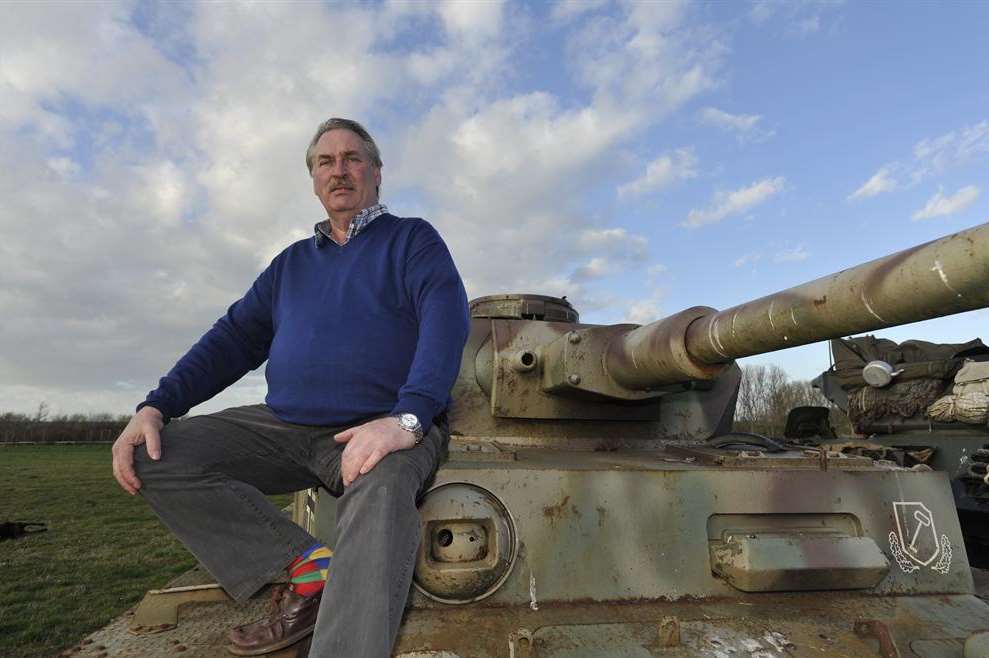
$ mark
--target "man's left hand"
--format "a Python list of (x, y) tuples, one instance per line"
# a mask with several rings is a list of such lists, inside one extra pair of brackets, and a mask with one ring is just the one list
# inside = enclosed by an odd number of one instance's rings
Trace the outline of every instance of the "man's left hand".
[(377, 419), (336, 434), (334, 438), (338, 442), (347, 444), (341, 457), (341, 475), (344, 486), (348, 486), (360, 475), (367, 474), (383, 457), (392, 452), (413, 447), (415, 443), (415, 436), (410, 432), (401, 428), (396, 416)]

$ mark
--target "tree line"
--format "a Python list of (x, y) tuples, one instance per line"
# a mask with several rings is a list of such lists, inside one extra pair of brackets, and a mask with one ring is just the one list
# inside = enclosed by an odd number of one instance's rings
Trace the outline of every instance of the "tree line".
[(799, 406), (820, 406), (828, 408), (831, 425), (838, 436), (851, 436), (854, 431), (845, 411), (833, 405), (807, 380), (790, 380), (783, 369), (775, 365), (742, 366), (742, 376), (735, 416), (734, 430), (758, 433), (774, 437), (783, 437), (788, 411)]
[(114, 441), (131, 417), (128, 415), (116, 415), (108, 413), (71, 414), (54, 415), (50, 413), (47, 403), (42, 402), (34, 414), (25, 414), (10, 412), (0, 413), (0, 443), (24, 443), (95, 442)]

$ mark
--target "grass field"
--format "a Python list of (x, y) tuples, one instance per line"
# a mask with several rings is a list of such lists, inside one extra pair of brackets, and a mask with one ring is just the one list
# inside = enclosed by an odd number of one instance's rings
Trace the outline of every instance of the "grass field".
[[(54, 656), (139, 601), (147, 589), (158, 587), (194, 565), (193, 558), (164, 528), (140, 498), (123, 493), (111, 476), (109, 445), (33, 445), (0, 447), (0, 520), (39, 521), (48, 523), (48, 532), (0, 542), (0, 655), (4, 658), (33, 658)], [(281, 505), (288, 504), (289, 495), (273, 497)]]

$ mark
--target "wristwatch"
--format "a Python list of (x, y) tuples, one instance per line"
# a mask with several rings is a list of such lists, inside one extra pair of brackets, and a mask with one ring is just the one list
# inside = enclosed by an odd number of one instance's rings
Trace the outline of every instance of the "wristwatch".
[(416, 415), (409, 413), (403, 413), (395, 415), (399, 422), (400, 428), (413, 434), (414, 438), (414, 444), (417, 445), (423, 440), (423, 433), (422, 426)]

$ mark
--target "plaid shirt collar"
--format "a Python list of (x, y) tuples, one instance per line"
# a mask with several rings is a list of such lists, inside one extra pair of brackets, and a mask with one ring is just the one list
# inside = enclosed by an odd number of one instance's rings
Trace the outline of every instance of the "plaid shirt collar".
[(364, 209), (354, 216), (350, 223), (346, 237), (343, 243), (338, 243), (333, 236), (330, 220), (324, 220), (315, 224), (314, 228), (316, 245), (321, 246), (324, 239), (328, 239), (341, 246), (346, 244), (363, 230), (376, 218), (388, 212), (387, 206), (379, 203)]

